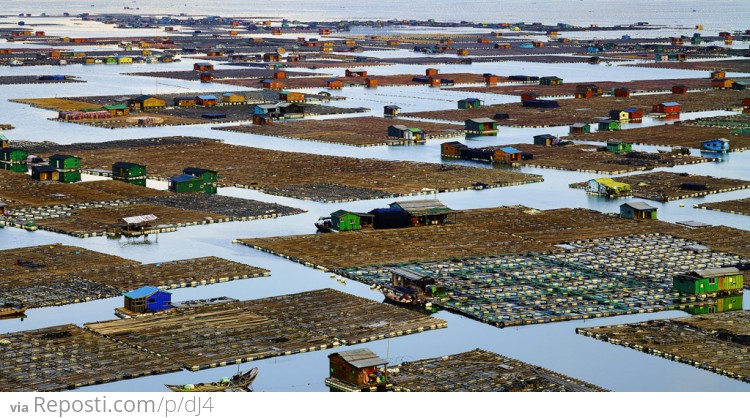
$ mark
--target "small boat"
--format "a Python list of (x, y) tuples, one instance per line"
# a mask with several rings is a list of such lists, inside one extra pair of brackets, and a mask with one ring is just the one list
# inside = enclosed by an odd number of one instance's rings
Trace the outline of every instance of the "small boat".
[(391, 268), (392, 280), (391, 284), (382, 284), (382, 294), (389, 300), (402, 305), (423, 306), (430, 300), (444, 298), (446, 295), (445, 287), (436, 283), (435, 279), (423, 273), (404, 268)]
[(319, 231), (324, 232), (330, 232), (332, 229), (333, 224), (331, 218), (332, 217), (320, 217), (315, 223), (315, 225)]
[(231, 378), (226, 377), (217, 382), (180, 385), (172, 385), (166, 384), (165, 386), (174, 392), (225, 392), (252, 391), (251, 385), (259, 373), (257, 367), (251, 369), (244, 373), (237, 373)]
[(27, 309), (21, 303), (13, 302), (6, 302), (0, 306), (0, 317), (4, 317), (19, 316), (23, 314)]

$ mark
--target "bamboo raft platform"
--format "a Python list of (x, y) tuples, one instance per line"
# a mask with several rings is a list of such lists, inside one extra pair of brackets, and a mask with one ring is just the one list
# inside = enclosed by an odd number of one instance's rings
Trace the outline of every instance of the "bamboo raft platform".
[(712, 227), (695, 229), (660, 221), (642, 221), (625, 219), (586, 209), (566, 209), (538, 210), (521, 206), (502, 207), (461, 211), (456, 216), (456, 222), (452, 224), (393, 229), (367, 229), (336, 234), (316, 234), (235, 240), (235, 242), (278, 255), (300, 263), (325, 270), (370, 265), (381, 265), (440, 260), (498, 254), (522, 253), (529, 251), (541, 252), (555, 250), (554, 245), (578, 240), (652, 233), (662, 233), (695, 240), (720, 251), (750, 257), (750, 231), (724, 227)]
[(606, 392), (607, 390), (581, 380), (481, 349), (476, 349), (471, 351), (447, 356), (403, 363), (392, 373), (388, 376), (396, 392)]
[[(689, 90), (696, 90), (711, 89), (711, 78), (702, 79), (688, 78), (682, 79), (642, 80), (625, 82), (605, 81), (598, 81), (595, 83), (598, 87), (602, 88), (606, 95), (611, 95), (611, 89), (620, 87), (629, 88), (632, 93), (655, 92), (671, 92), (671, 88), (676, 85), (683, 85), (687, 86)], [(570, 97), (575, 95), (576, 83), (553, 85), (539, 85), (539, 84), (519, 86), (497, 86), (475, 87), (460, 87), (453, 90), (480, 93), (488, 93), (520, 96), (521, 94), (529, 92), (534, 93), (543, 98), (554, 97)]]
[(611, 272), (552, 255), (527, 253), (393, 265), (365, 267), (337, 270), (342, 276), (379, 287), (391, 282), (391, 269), (397, 267), (405, 268), (428, 275), (445, 288), (447, 297), (433, 300), (432, 304), (479, 321), (498, 327), (517, 326), (669, 310), (697, 308), (715, 303), (710, 300), (681, 295), (659, 281), (638, 281), (634, 276)]
[(533, 159), (519, 161), (524, 166), (605, 174), (622, 174), (633, 171), (647, 170), (659, 167), (671, 167), (681, 165), (697, 164), (712, 161), (714, 159), (675, 154), (647, 153), (630, 153), (623, 155), (607, 152), (602, 152), (590, 145), (548, 146), (527, 144), (513, 144), (508, 145), (521, 151), (533, 154)]
[[(666, 172), (654, 172), (641, 174), (616, 177), (613, 179), (630, 185), (633, 197), (657, 201), (666, 202), (683, 199), (750, 188), (750, 181), (714, 177), (691, 174), (685, 174)], [(685, 183), (705, 184), (707, 190), (687, 190), (680, 187)], [(586, 182), (570, 184), (571, 188), (586, 189)]]
[(681, 124), (673, 124), (615, 131), (601, 132), (596, 132), (589, 134), (572, 134), (562, 138), (572, 140), (605, 142), (612, 140), (618, 140), (637, 145), (667, 146), (674, 147), (686, 147), (700, 150), (704, 141), (720, 138), (730, 139), (730, 146), (733, 151), (741, 151), (750, 149), (750, 135), (737, 135), (731, 134), (731, 126), (696, 126), (692, 120)]
[[(711, 90), (690, 93), (683, 95), (663, 94), (635, 95), (628, 98), (605, 96), (586, 99), (575, 99), (571, 98), (558, 100), (559, 108), (543, 109), (523, 107), (522, 102), (483, 106), (471, 109), (455, 109), (404, 113), (400, 116), (429, 120), (458, 121), (462, 122), (468, 119), (486, 117), (491, 118), (497, 113), (508, 113), (510, 119), (496, 121), (498, 126), (521, 127), (536, 127), (565, 126), (577, 123), (591, 123), (600, 118), (609, 118), (608, 110), (635, 107), (643, 109), (645, 113), (649, 113), (653, 105), (664, 102), (679, 101), (682, 112), (693, 112), (715, 110), (732, 110), (741, 107), (742, 100), (748, 94), (738, 90)], [(643, 138), (641, 130), (635, 130), (639, 138)], [(604, 134), (612, 134), (618, 132), (605, 132)]]
[(171, 360), (149, 354), (142, 351), (100, 336), (89, 331), (70, 324), (28, 331), (0, 334), (0, 392), (59, 391), (120, 380), (172, 372), (180, 370), (180, 366)]
[(160, 287), (166, 289), (198, 286), (270, 275), (268, 270), (214, 257), (209, 257), (145, 264), (76, 247), (55, 244), (47, 246), (30, 247), (0, 251), (0, 300), (17, 301), (29, 308), (60, 305), (120, 296), (125, 292), (147, 285)]
[(750, 73), (750, 63), (748, 60), (739, 58), (735, 60), (698, 61), (676, 62), (660, 62), (637, 64), (633, 64), (633, 66), (676, 69), (689, 70), (714, 71), (720, 70), (732, 72)]
[(446, 322), (408, 310), (372, 301), (330, 289), (323, 289), (295, 294), (179, 310), (158, 315), (86, 324), (86, 327), (104, 336), (178, 362), (192, 371), (278, 356), (321, 350), (342, 345), (348, 345), (446, 327)]
[(750, 383), (750, 357), (748, 351), (750, 328), (750, 311), (736, 311), (711, 314), (668, 320), (655, 320), (633, 324), (575, 329), (576, 333), (614, 344), (635, 349), (642, 352), (689, 365), (734, 379)]
[[(492, 170), (463, 166), (353, 158), (288, 152), (224, 144), (211, 139), (187, 138), (189, 146), (173, 142), (151, 145), (118, 147), (114, 144), (90, 151), (88, 146), (76, 151), (75, 146), (65, 146), (65, 150), (81, 157), (86, 169), (93, 170), (110, 168), (113, 161), (129, 161), (147, 166), (150, 175), (165, 178), (181, 172), (184, 167), (192, 166), (205, 167), (218, 171), (221, 176), (221, 185), (248, 188), (284, 196), (322, 201), (360, 200), (383, 196), (395, 196), (427, 194), (423, 189), (428, 186), (439, 191), (455, 191), (475, 188), (475, 184), (482, 183), (490, 187), (503, 187), (543, 181), (541, 176), (502, 170)], [(384, 171), (391, 175), (383, 176)], [(141, 140), (146, 143), (151, 140)]]
[(216, 128), (218, 130), (288, 138), (328, 143), (356, 146), (390, 145), (404, 142), (387, 135), (388, 127), (392, 125), (405, 124), (409, 127), (420, 128), (427, 133), (426, 140), (461, 136), (465, 133), (461, 126), (426, 122), (406, 121), (397, 121), (376, 117), (358, 117), (354, 118), (327, 120), (307, 120), (261, 126), (255, 125), (244, 125)]
[(750, 197), (745, 199), (742, 199), (699, 204), (694, 207), (705, 209), (729, 213), (741, 215), (750, 216)]

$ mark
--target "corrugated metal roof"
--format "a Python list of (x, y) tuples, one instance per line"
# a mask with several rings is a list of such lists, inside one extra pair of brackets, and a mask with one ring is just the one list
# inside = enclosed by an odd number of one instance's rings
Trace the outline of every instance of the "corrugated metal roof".
[(499, 149), (505, 153), (512, 154), (516, 154), (521, 153), (523, 152), (513, 147), (503, 147)]
[(370, 350), (366, 348), (355, 349), (332, 354), (333, 355), (337, 354), (344, 360), (356, 368), (360, 368), (384, 365), (388, 363), (387, 361), (377, 356)]
[(419, 281), (430, 278), (427, 275), (410, 269), (402, 268), (392, 268), (391, 271), (392, 273), (405, 278), (412, 281)]
[(171, 182), (176, 182), (178, 183), (188, 181), (193, 181), (200, 178), (189, 174), (184, 174), (174, 177), (170, 177), (168, 180)]
[(124, 296), (132, 299), (147, 297), (153, 294), (162, 290), (156, 287), (152, 286), (145, 286), (126, 293), (125, 292)]
[(665, 103), (661, 103), (661, 105), (666, 106), (679, 106), (679, 103), (675, 102), (663, 102)]
[(495, 123), (495, 120), (486, 117), (484, 118), (475, 118), (469, 120), (475, 123)]
[(717, 276), (726, 275), (739, 274), (740, 270), (735, 267), (726, 267), (722, 268), (716, 268), (695, 270), (692, 272), (702, 277), (713, 277)]
[(619, 206), (628, 206), (634, 209), (639, 210), (655, 210), (658, 208), (648, 205), (647, 203), (643, 202), (633, 202), (629, 203), (625, 203)]
[(122, 218), (122, 222), (123, 221), (128, 224), (135, 224), (154, 221), (158, 219), (155, 215), (151, 214), (146, 215), (136, 216)]
[(215, 95), (199, 95), (198, 98), (202, 100), (215, 100), (217, 99)]
[(428, 215), (434, 214), (449, 213), (453, 211), (437, 199), (427, 199), (425, 200), (408, 201), (400, 202), (395, 202), (390, 205), (392, 207), (396, 205), (413, 216)]

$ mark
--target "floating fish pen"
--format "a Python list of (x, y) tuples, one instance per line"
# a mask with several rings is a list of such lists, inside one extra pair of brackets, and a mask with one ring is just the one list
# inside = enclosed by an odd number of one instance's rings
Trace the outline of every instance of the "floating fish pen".
[(14, 249), (0, 251), (0, 300), (20, 302), (28, 308), (61, 305), (119, 296), (124, 292), (147, 285), (165, 288), (180, 288), (197, 286), (270, 275), (268, 270), (214, 257), (208, 257), (148, 264), (143, 264), (133, 261), (76, 247), (56, 244), (52, 245)]
[(325, 349), (341, 345), (349, 345), (447, 327), (445, 321), (400, 308), (372, 301), (330, 289), (240, 302), (234, 302), (170, 311), (157, 315), (85, 324), (89, 329), (108, 337), (176, 361), (192, 371), (272, 357)]
[(607, 392), (605, 389), (565, 375), (481, 349), (447, 356), (403, 363), (394, 370), (389, 368), (388, 380), (394, 385), (394, 391), (401, 392)]
[[(499, 327), (524, 325), (658, 311), (699, 306), (710, 302), (694, 298), (679, 300), (679, 293), (650, 282), (639, 282), (627, 276), (602, 271), (583, 265), (556, 259), (550, 256), (530, 253), (525, 255), (504, 255), (399, 265), (433, 277), (437, 283), (445, 287), (447, 298), (433, 301), (435, 305), (483, 322)], [(392, 265), (375, 267), (342, 269), (337, 271), (352, 279), (377, 286), (390, 283)]]
[(745, 199), (733, 200), (709, 203), (702, 203), (694, 206), (694, 207), (705, 209), (729, 213), (750, 216), (750, 197)]
[[(279, 137), (355, 146), (393, 145), (397, 144), (414, 143), (415, 140), (402, 140), (388, 136), (388, 127), (399, 123), (392, 120), (378, 117), (357, 117), (347, 119), (345, 124), (342, 124), (340, 119), (326, 120), (307, 120), (298, 122), (259, 126), (260, 125), (245, 125), (215, 128), (221, 130)], [(406, 121), (400, 124), (421, 129), (426, 132), (421, 140), (462, 136), (464, 131), (462, 126), (451, 124), (442, 124), (419, 121)]]
[[(692, 174), (659, 171), (641, 174), (614, 177), (613, 180), (630, 185), (633, 197), (663, 202), (689, 198), (705, 196), (711, 194), (721, 193), (750, 188), (750, 182), (745, 180), (722, 178)], [(587, 182), (569, 184), (573, 188), (586, 189)], [(700, 184), (702, 189), (697, 191), (690, 184)]]
[(601, 238), (573, 241), (566, 243), (564, 252), (552, 253), (548, 256), (563, 262), (576, 263), (600, 271), (624, 275), (636, 278), (641, 281), (648, 281), (667, 290), (672, 288), (672, 278), (676, 275), (699, 269), (720, 268), (750, 262), (749, 258), (712, 250), (696, 241), (665, 234), (642, 234), (635, 235)]
[(0, 392), (57, 391), (149, 375), (161, 374), (180, 370), (180, 366), (172, 361), (116, 342), (74, 325), (63, 325), (53, 327), (13, 333), (0, 334)]
[(750, 358), (748, 351), (750, 328), (750, 311), (739, 310), (670, 320), (655, 320), (633, 324), (576, 329), (577, 333), (614, 344), (635, 349), (643, 352), (686, 364), (735, 379), (750, 383)]

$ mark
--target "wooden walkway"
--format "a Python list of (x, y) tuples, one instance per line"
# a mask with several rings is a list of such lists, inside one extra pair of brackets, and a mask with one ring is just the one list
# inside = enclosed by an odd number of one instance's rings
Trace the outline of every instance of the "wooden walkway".
[(85, 324), (88, 328), (103, 335), (179, 362), (186, 368), (193, 370), (329, 348), (341, 345), (348, 345), (445, 327), (447, 322), (408, 310), (375, 302), (330, 289), (313, 291), (268, 298), (181, 310), (152, 316)]

